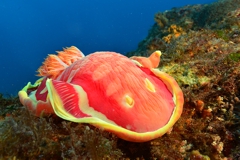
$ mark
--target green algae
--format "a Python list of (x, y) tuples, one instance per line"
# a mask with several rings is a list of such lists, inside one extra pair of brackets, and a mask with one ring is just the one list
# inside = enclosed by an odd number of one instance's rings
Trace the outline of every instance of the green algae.
[(230, 53), (228, 57), (229, 58), (234, 61), (237, 62), (239, 62), (240, 58), (240, 53)]
[(226, 41), (229, 41), (229, 38), (227, 34), (224, 30), (216, 30), (215, 32), (219, 38), (220, 38)]
[(174, 77), (181, 87), (182, 86), (186, 86), (201, 85), (209, 82), (211, 79), (210, 77), (199, 75), (198, 74), (196, 69), (192, 68), (187, 64), (179, 65), (181, 64), (172, 63), (167, 65), (159, 69), (164, 72), (165, 72)]

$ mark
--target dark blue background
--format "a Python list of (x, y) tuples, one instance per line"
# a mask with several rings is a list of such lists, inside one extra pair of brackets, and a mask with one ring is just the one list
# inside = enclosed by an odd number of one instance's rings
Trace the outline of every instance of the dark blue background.
[(169, 1), (155, 0), (73, 0), (66, 1), (60, 0), (55, 1), (51, 0), (25, 0), (19, 1), (15, 0), (1, 0), (0, 5), (0, 60), (1, 64), (0, 69), (1, 74), (0, 81), (0, 93), (7, 94), (16, 95), (18, 91), (29, 81), (34, 82), (37, 78), (35, 75), (38, 68), (48, 53), (55, 53), (55, 50), (60, 50), (64, 47), (75, 45), (86, 55), (95, 51), (115, 51), (123, 54), (136, 49), (139, 42), (145, 38), (150, 28), (154, 22), (154, 14), (160, 11), (170, 10), (173, 7), (180, 7), (189, 4), (209, 3), (215, 0), (173, 0)]

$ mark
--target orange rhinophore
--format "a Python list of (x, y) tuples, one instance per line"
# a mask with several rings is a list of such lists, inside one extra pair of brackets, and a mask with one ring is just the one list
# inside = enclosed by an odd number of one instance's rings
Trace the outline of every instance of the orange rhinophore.
[(160, 57), (162, 53), (161, 52), (157, 50), (158, 51), (153, 52), (149, 57), (144, 57), (134, 56), (129, 58), (131, 59), (135, 62), (137, 62), (135, 63), (141, 67), (142, 66), (143, 66), (150, 69), (153, 68), (157, 68), (160, 62)]

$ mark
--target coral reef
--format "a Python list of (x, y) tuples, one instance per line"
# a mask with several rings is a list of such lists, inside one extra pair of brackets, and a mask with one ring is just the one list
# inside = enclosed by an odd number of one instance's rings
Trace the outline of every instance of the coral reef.
[(149, 35), (140, 43), (137, 50), (128, 53), (128, 56), (147, 56), (155, 50), (161, 50), (163, 54), (161, 60), (160, 69), (174, 77), (178, 82), (184, 92), (185, 102), (183, 113), (181, 117), (170, 132), (161, 137), (151, 141), (143, 143), (134, 143), (125, 141), (120, 139), (108, 132), (99, 130), (94, 127), (82, 124), (69, 123), (54, 116), (36, 118), (24, 108), (20, 104), (17, 99), (12, 97), (7, 99), (0, 95), (0, 159), (112, 159), (154, 159), (181, 160), (185, 159), (198, 160), (206, 160), (211, 159), (215, 160), (240, 159), (240, 9), (240, 0), (221, 0), (208, 5), (201, 5), (187, 6), (180, 8), (173, 8), (172, 10), (162, 13), (158, 13), (154, 16), (156, 22), (149, 31)]

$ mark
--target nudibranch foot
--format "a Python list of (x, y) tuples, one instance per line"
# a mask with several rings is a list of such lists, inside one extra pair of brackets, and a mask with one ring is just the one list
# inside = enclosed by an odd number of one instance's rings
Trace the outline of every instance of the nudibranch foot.
[(174, 78), (165, 73), (160, 71), (157, 67), (160, 61), (161, 51), (156, 51), (148, 57), (131, 57), (130, 59), (118, 53), (112, 52), (97, 52), (84, 56), (81, 51), (74, 47), (70, 47), (61, 52), (56, 55), (49, 55), (38, 71), (41, 78), (32, 86), (29, 82), (19, 93), (19, 97), (22, 104), (34, 112), (38, 117), (42, 112), (53, 113), (66, 120), (79, 123), (87, 123), (106, 130), (115, 134), (119, 137), (126, 140), (136, 142), (142, 142), (151, 140), (161, 136), (169, 131), (180, 117), (184, 103), (183, 94), (180, 88)]

